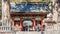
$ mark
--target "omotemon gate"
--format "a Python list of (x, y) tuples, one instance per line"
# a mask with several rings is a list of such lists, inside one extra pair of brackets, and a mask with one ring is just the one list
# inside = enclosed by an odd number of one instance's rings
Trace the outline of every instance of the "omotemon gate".
[[(12, 13), (10, 14), (10, 0), (2, 0), (2, 26), (5, 27), (9, 28), (11, 30), (11, 28), (10, 28), (11, 26), (10, 26), (10, 16), (12, 16), (15, 17), (16, 15), (20, 16), (20, 17), (23, 16), (23, 14), (18, 13), (18, 14)], [(33, 16), (34, 17), (34, 19), (33, 19), (33, 26), (34, 26), (34, 28), (36, 28), (36, 23), (35, 23), (35, 16), (38, 15), (38, 14), (29, 14), (27, 13), (27, 14), (24, 14), (24, 16)], [(56, 16), (57, 14), (55, 15), (55, 13), (57, 13), (57, 11), (54, 12), (53, 18), (55, 18), (57, 20), (57, 16)], [(42, 14), (39, 14), (39, 16), (44, 16), (45, 17), (45, 14), (42, 13)], [(20, 25), (20, 28), (22, 25)], [(42, 15), (42, 14), (44, 14)], [(14, 20), (13, 21), (14, 22)], [(55, 8), (54, 8), (55, 9)], [(54, 10), (53, 10), (54, 11)], [(55, 16), (56, 16), (56, 17)], [(13, 18), (12, 19), (13, 19)], [(21, 21), (21, 20), (20, 21)], [(14, 23), (13, 23), (14, 24)], [(14, 26), (14, 25), (13, 25)], [(5, 30), (4, 31), (5, 31)]]

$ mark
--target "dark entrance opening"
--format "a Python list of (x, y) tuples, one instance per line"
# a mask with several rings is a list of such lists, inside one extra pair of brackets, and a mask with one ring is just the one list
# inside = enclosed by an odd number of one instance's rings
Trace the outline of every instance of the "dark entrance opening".
[(23, 20), (23, 31), (33, 31), (33, 23), (31, 19), (27, 20)]
[(15, 20), (14, 22), (14, 26), (20, 26), (20, 20)]

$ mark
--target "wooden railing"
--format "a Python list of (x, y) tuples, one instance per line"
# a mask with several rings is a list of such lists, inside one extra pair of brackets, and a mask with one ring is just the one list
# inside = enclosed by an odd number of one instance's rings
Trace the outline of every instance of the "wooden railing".
[(11, 31), (11, 27), (4, 26), (0, 26), (0, 32), (10, 32)]

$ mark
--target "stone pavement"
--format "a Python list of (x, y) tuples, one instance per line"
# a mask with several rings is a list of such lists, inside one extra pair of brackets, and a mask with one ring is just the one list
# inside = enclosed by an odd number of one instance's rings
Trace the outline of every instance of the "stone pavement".
[(0, 32), (0, 34), (60, 34), (60, 31), (46, 31), (43, 33), (40, 32), (42, 31), (38, 32)]

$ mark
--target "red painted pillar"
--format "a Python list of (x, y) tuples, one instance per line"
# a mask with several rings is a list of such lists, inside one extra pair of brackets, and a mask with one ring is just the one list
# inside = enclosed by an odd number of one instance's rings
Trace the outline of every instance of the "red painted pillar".
[(22, 18), (20, 18), (20, 31), (22, 31)]
[(12, 28), (14, 28), (14, 17), (12, 17)]
[(36, 21), (34, 17), (33, 22), (33, 26), (35, 30), (33, 31), (36, 31)]
[(41, 22), (41, 26), (40, 26), (43, 31), (44, 29), (44, 20), (42, 18)]

